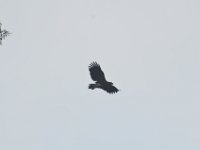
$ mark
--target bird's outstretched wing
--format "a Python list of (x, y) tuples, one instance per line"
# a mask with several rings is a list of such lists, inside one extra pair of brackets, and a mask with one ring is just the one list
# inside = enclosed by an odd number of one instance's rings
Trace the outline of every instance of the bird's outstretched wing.
[(106, 81), (105, 76), (102, 70), (101, 69), (100, 65), (96, 62), (92, 62), (89, 66), (89, 69), (92, 80), (97, 81), (101, 83), (101, 82), (105, 82)]
[(106, 86), (101, 87), (102, 89), (111, 94), (117, 93), (119, 90), (114, 86), (110, 85), (106, 85)]

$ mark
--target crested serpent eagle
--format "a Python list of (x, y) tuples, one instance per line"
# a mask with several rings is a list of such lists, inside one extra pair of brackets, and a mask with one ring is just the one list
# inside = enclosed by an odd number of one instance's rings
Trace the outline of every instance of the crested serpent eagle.
[(101, 69), (100, 65), (96, 62), (92, 62), (89, 66), (90, 75), (93, 81), (96, 81), (95, 84), (89, 84), (89, 87), (87, 88), (94, 90), (92, 89), (99, 88), (111, 94), (116, 93), (119, 91), (115, 86), (114, 87), (112, 82), (110, 82), (106, 81), (106, 79), (104, 73)]

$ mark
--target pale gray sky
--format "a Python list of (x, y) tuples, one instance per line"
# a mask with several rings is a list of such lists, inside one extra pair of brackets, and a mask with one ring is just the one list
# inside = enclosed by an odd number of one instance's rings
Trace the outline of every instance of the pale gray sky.
[[(12, 35), (3, 40), (3, 46), (0, 46), (0, 150), (7, 150), (200, 150), (200, 95), (199, 91), (200, 85), (200, 0), (170, 0), (166, 1), (152, 0), (135, 1), (131, 0), (45, 0), (1, 0), (0, 11), (0, 20), (2, 24), (2, 28), (10, 31)], [(108, 80), (113, 82), (122, 91), (114, 95), (110, 95), (100, 90), (91, 91), (87, 89), (88, 84), (92, 82), (89, 75), (88, 66), (91, 61), (97, 61), (105, 72)]]

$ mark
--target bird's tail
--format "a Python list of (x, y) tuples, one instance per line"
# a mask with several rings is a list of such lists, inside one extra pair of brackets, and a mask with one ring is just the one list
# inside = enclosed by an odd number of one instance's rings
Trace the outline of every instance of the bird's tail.
[(88, 88), (93, 90), (94, 89), (96, 88), (96, 84), (89, 84)]

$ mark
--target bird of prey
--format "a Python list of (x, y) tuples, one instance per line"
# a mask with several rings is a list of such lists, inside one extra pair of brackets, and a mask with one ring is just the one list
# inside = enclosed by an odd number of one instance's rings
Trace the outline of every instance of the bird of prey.
[(4, 38), (11, 34), (10, 32), (4, 29), (5, 30), (1, 30), (1, 26), (2, 24), (0, 22), (0, 45), (2, 45), (2, 39), (6, 39)]
[(89, 87), (87, 88), (94, 90), (96, 88), (102, 89), (103, 90), (111, 94), (116, 93), (119, 91), (115, 86), (114, 87), (112, 82), (110, 82), (106, 81), (106, 79), (104, 73), (101, 69), (100, 65), (96, 62), (92, 62), (89, 66), (89, 69), (90, 75), (93, 81), (96, 81), (95, 84), (89, 84)]

